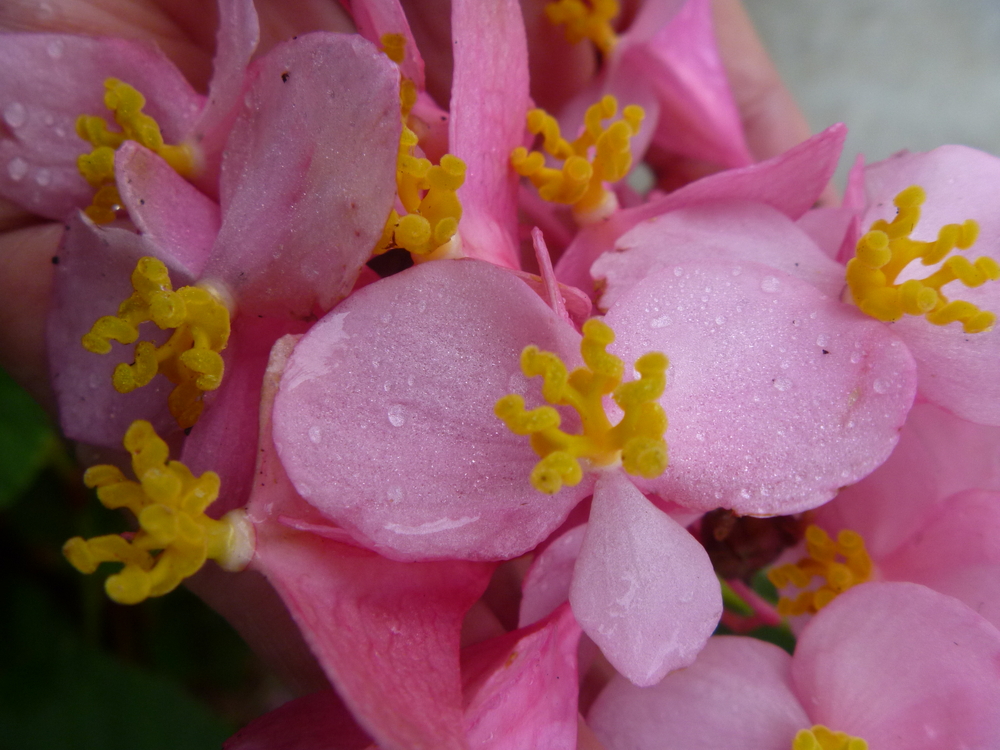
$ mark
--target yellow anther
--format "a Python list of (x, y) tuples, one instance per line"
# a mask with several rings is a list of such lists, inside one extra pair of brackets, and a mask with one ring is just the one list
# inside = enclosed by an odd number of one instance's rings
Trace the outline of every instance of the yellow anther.
[(848, 735), (843, 732), (835, 732), (822, 725), (814, 725), (810, 730), (803, 729), (798, 732), (792, 742), (792, 750), (868, 750), (868, 744), (865, 740)]
[(113, 373), (113, 386), (121, 393), (127, 393), (150, 382), (159, 371), (176, 386), (167, 400), (171, 413), (182, 428), (193, 427), (201, 413), (204, 392), (218, 388), (222, 380), (224, 365), (220, 352), (227, 344), (230, 331), (229, 311), (207, 288), (183, 287), (174, 292), (165, 265), (155, 258), (143, 257), (132, 274), (133, 294), (120, 305), (117, 315), (101, 317), (81, 340), (85, 349), (103, 355), (111, 352), (111, 340), (126, 344), (133, 344), (139, 336), (138, 325), (150, 320), (162, 329), (175, 328), (170, 338), (159, 347), (146, 340), (136, 345), (133, 365), (120, 363)]
[[(586, 459), (593, 468), (621, 465), (628, 473), (649, 478), (659, 476), (667, 467), (667, 447), (663, 436), (667, 426), (667, 417), (657, 401), (665, 388), (668, 359), (660, 352), (647, 353), (637, 360), (635, 367), (640, 376), (639, 380), (623, 383), (624, 363), (605, 350), (614, 340), (613, 329), (595, 318), (584, 323), (581, 351), (586, 366), (567, 373), (566, 366), (556, 354), (529, 345), (521, 353), (521, 370), (527, 377), (543, 377), (542, 394), (551, 405), (572, 407), (579, 415), (583, 433), (579, 435), (567, 434), (560, 429), (561, 418), (554, 406), (543, 406), (527, 411), (522, 396), (511, 394), (496, 401), (494, 412), (514, 434), (530, 436), (531, 446), (541, 458), (531, 473), (530, 480), (535, 488), (547, 494), (558, 492), (563, 485), (576, 485), (581, 479), (583, 470), (578, 459)], [(612, 426), (604, 410), (603, 397), (610, 394), (625, 414), (617, 425)]]
[(564, 161), (561, 168), (546, 167), (546, 156), (541, 152), (518, 147), (511, 155), (511, 162), (518, 174), (529, 178), (545, 201), (573, 205), (574, 212), (579, 219), (600, 218), (607, 212), (608, 206), (614, 207), (614, 195), (604, 187), (625, 177), (632, 165), (631, 138), (638, 133), (644, 114), (642, 107), (630, 105), (623, 110), (621, 119), (606, 126), (601, 123), (616, 116), (619, 107), (616, 98), (608, 94), (588, 109), (584, 119), (584, 131), (575, 141), (569, 142), (562, 135), (557, 121), (541, 109), (528, 112), (527, 123), (530, 133), (542, 137), (542, 147), (551, 158)]
[(86, 540), (78, 536), (66, 542), (62, 551), (70, 563), (82, 573), (93, 573), (101, 562), (121, 562), (125, 568), (105, 581), (105, 589), (111, 599), (122, 604), (134, 604), (152, 596), (160, 596), (176, 588), (183, 579), (197, 572), (207, 559), (213, 559), (228, 570), (240, 570), (249, 562), (253, 545), (243, 511), (233, 511), (217, 521), (209, 517), (204, 512), (218, 496), (220, 485), (218, 474), (209, 471), (196, 478), (183, 463), (168, 460), (168, 449), (147, 421), (135, 421), (126, 433), (124, 445), (132, 455), (132, 466), (138, 481), (127, 480), (118, 468), (107, 465), (93, 466), (85, 472), (84, 483), (95, 489), (102, 504), (109, 509), (126, 507), (137, 519), (140, 528), (135, 534), (102, 536)]
[[(400, 106), (402, 125), (397, 162), (396, 182), (399, 202), (406, 213), (401, 214), (394, 209), (390, 212), (381, 237), (373, 252), (377, 255), (395, 248), (406, 249), (417, 260), (429, 260), (455, 236), (462, 214), (462, 207), (457, 192), (464, 182), (466, 170), (465, 161), (446, 153), (436, 166), (427, 159), (414, 153), (419, 141), (415, 132), (407, 126), (409, 115), (417, 99), (417, 89), (412, 81), (403, 77), (400, 84)], [(405, 51), (405, 38), (398, 34), (385, 34), (381, 40), (385, 53), (397, 64), (402, 62)]]
[(120, 197), (115, 186), (114, 165), (115, 150), (127, 140), (135, 141), (156, 153), (182, 176), (189, 177), (194, 173), (195, 159), (192, 148), (188, 145), (165, 145), (158, 123), (142, 111), (147, 100), (135, 88), (115, 78), (107, 78), (104, 83), (105, 89), (104, 104), (113, 114), (120, 131), (109, 130), (107, 121), (101, 117), (82, 115), (76, 120), (77, 135), (95, 148), (89, 153), (79, 155), (77, 164), (80, 174), (98, 191), (92, 204), (84, 212), (96, 223), (108, 223), (114, 220), (116, 211), (120, 208)]
[[(906, 314), (923, 316), (932, 324), (941, 325), (959, 321), (967, 334), (989, 331), (997, 318), (993, 312), (983, 311), (969, 301), (950, 301), (940, 292), (941, 286), (956, 280), (968, 287), (976, 287), (1000, 277), (1000, 264), (985, 255), (972, 262), (960, 255), (947, 256), (954, 249), (964, 250), (972, 246), (978, 236), (978, 224), (973, 220), (942, 226), (934, 242), (915, 241), (909, 237), (920, 219), (920, 208), (926, 197), (922, 188), (914, 185), (899, 193), (894, 200), (898, 215), (890, 222), (877, 220), (857, 244), (855, 257), (847, 265), (846, 278), (854, 302), (864, 313), (883, 321), (896, 321)], [(896, 285), (896, 278), (910, 263), (919, 258), (924, 266), (944, 262), (939, 269), (922, 280), (912, 279)]]
[(556, 25), (565, 25), (566, 40), (574, 44), (584, 39), (589, 39), (605, 54), (609, 54), (617, 42), (617, 36), (611, 23), (619, 14), (620, 8), (618, 0), (557, 0), (546, 5), (545, 12), (550, 22)]
[(805, 590), (815, 576), (825, 581), (818, 589), (800, 592), (794, 599), (782, 595), (776, 608), (784, 616), (815, 614), (841, 593), (856, 585), (870, 580), (873, 566), (862, 537), (854, 531), (840, 530), (836, 542), (822, 529), (814, 524), (806, 528), (805, 537), (807, 555), (796, 563), (782, 565), (771, 569), (768, 573), (769, 580), (779, 589), (791, 586)]

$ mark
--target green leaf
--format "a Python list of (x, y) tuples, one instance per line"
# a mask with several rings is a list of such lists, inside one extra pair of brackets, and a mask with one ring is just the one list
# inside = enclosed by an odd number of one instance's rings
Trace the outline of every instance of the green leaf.
[(22, 493), (27, 489), (58, 447), (58, 438), (47, 417), (39, 405), (2, 370), (0, 370), (0, 509), (7, 507)]

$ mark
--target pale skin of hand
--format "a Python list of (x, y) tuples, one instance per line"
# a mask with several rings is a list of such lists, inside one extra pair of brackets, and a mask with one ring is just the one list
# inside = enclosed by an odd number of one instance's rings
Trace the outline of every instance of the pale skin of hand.
[[(196, 87), (204, 90), (211, 73), (216, 18), (214, 4), (196, 0), (49, 0), (45, 2), (0, 2), (0, 31), (58, 32), (130, 38), (156, 42)], [(62, 234), (62, 224), (43, 221), (0, 198), (0, 365), (52, 413), (56, 409), (49, 383), (44, 341), (46, 316), (52, 287), (53, 263)], [(766, 52), (740, 0), (712, 0), (720, 50), (742, 118), (751, 152), (758, 160), (774, 156), (810, 136), (809, 127)], [(550, 25), (533, 22), (545, 0), (522, 0), (527, 22), (532, 71), (545, 70), (549, 60), (574, 61), (559, 80), (533, 74), (533, 80), (546, 80), (548, 85), (536, 85), (532, 92), (535, 99), (556, 108), (593, 74), (593, 55), (579, 45), (571, 46)], [(292, 35), (312, 30), (351, 31), (354, 26), (335, 0), (298, 0), (293, 4), (276, 0), (255, 0), (261, 23), (260, 53)], [(448, 0), (404, 0), (419, 45), (426, 53), (429, 91), (441, 97), (450, 87), (450, 59), (435, 59), (429, 50), (449, 49), (450, 28), (436, 20), (447, 17)], [(466, 637), (473, 641), (504, 632), (501, 621), (487, 605), (475, 608), (466, 626)], [(601, 745), (581, 719), (578, 747), (582, 750), (601, 750)], [(303, 688), (316, 689), (315, 679), (285, 675)], [(213, 586), (197, 585), (200, 595), (211, 601)], [(832, 190), (823, 202), (836, 202)], [(234, 576), (225, 585), (231, 590)]]

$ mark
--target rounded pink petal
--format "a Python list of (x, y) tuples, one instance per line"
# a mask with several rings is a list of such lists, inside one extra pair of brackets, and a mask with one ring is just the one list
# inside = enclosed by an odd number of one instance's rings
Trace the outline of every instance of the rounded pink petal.
[(222, 166), (222, 227), (204, 276), (219, 279), (232, 288), (242, 313), (305, 318), (319, 309), (325, 311), (347, 295), (382, 231), (395, 194), (396, 159), (400, 129), (397, 69), (385, 55), (359, 36), (316, 32), (279, 45), (256, 63), (256, 78), (244, 99), (244, 105), (230, 135)]
[(660, 400), (670, 423), (666, 432), (670, 463), (660, 478), (636, 482), (672, 502), (703, 511), (725, 506), (746, 514), (785, 514), (816, 507), (834, 496), (839, 487), (859, 479), (884, 461), (893, 448), (914, 396), (914, 367), (907, 349), (883, 326), (798, 279), (753, 263), (684, 263), (648, 277), (609, 311), (606, 319), (619, 338), (609, 349), (628, 363), (650, 351), (662, 351), (670, 359), (666, 390)]
[(888, 750), (938, 750), (942, 748), (985, 748), (995, 746), (1000, 729), (1000, 631), (958, 600), (911, 583), (868, 583), (846, 591), (813, 618), (798, 641), (792, 671), (795, 690), (812, 721), (866, 740), (870, 747)]
[(671, 212), (639, 224), (616, 241), (614, 251), (600, 256), (591, 268), (591, 275), (602, 284), (601, 307), (609, 309), (637, 283), (651, 273), (685, 263), (713, 260), (749, 261), (769, 266), (807, 281), (829, 297), (839, 296), (844, 286), (844, 268), (823, 254), (805, 232), (779, 211), (765, 204), (742, 201), (719, 201)]
[(526, 380), (519, 368), (520, 351), (530, 343), (559, 354), (571, 366), (579, 363), (579, 335), (518, 278), (487, 263), (465, 260), (422, 264), (357, 291), (310, 330), (296, 348), (285, 371), (275, 406), (275, 441), (288, 474), (300, 494), (327, 516), (387, 555), (401, 559), (451, 558), (498, 559), (514, 557), (535, 546), (560, 525), (572, 507), (590, 492), (591, 479), (547, 497), (530, 486), (529, 475), (538, 459), (525, 437), (516, 436), (492, 413), (496, 400), (511, 392), (524, 394), (530, 408), (541, 403), (538, 379)]
[(735, 636), (712, 637), (691, 666), (668, 675), (657, 685), (640, 689), (618, 675), (602, 692), (588, 714), (588, 723), (608, 750), (659, 750), (665, 747), (701, 750), (788, 750), (797, 730), (809, 727), (809, 720), (791, 689), (790, 669), (791, 657), (778, 647), (755, 639)]
[(619, 469), (604, 472), (597, 481), (591, 513), (570, 590), (570, 602), (577, 620), (616, 669), (636, 685), (653, 685), (669, 672), (691, 664), (716, 627), (722, 611), (721, 592), (710, 561), (703, 547), (683, 528), (651, 504)]
[(535, 557), (524, 579), (522, 586), (522, 595), (519, 612), (519, 626), (524, 627), (530, 625), (546, 617), (568, 599), (576, 561), (579, 556), (586, 530), (586, 524), (582, 524), (567, 531), (555, 539), (540, 552), (536, 552)]

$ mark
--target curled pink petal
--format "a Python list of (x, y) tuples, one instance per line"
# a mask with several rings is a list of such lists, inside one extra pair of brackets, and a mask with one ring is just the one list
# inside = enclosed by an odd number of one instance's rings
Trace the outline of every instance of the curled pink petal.
[(785, 514), (815, 507), (834, 497), (839, 488), (868, 474), (890, 455), (915, 394), (914, 367), (909, 353), (887, 328), (794, 277), (754, 263), (691, 263), (648, 276), (609, 311), (606, 320), (619, 337), (609, 349), (628, 363), (650, 351), (662, 351), (670, 359), (666, 390), (660, 400), (669, 421), (666, 433), (670, 464), (660, 478), (636, 481), (639, 487), (691, 509), (732, 508), (743, 514)]
[(403, 9), (398, 0), (347, 0), (347, 4), (359, 33), (373, 43), (380, 46), (382, 37), (386, 34), (400, 34), (405, 38), (404, 58), (400, 66), (402, 75), (414, 82), (419, 91), (423, 91), (425, 85), (424, 74), (424, 63)]
[(650, 503), (619, 469), (603, 473), (596, 484), (590, 519), (575, 570), (569, 600), (579, 623), (619, 672), (639, 687), (653, 685), (671, 671), (691, 664), (716, 627), (722, 611), (721, 592), (711, 564), (703, 547), (684, 529)]

